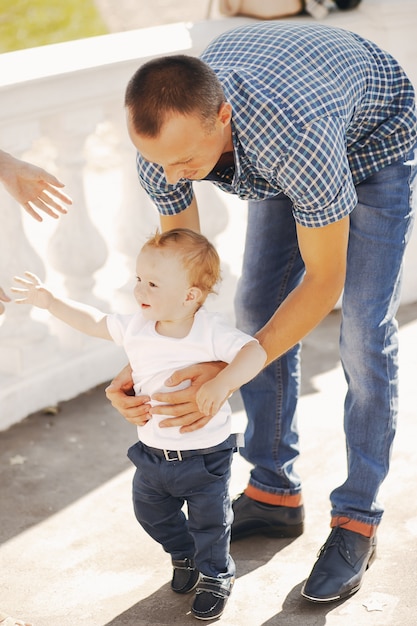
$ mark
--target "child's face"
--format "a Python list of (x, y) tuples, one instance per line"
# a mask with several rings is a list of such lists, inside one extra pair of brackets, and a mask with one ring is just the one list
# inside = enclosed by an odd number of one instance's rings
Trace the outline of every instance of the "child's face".
[(138, 254), (136, 265), (137, 282), (134, 291), (135, 297), (145, 317), (150, 320), (159, 321), (173, 321), (189, 315), (190, 311), (185, 305), (188, 300), (190, 288), (187, 274), (178, 256), (169, 249), (164, 250), (152, 248), (146, 248)]

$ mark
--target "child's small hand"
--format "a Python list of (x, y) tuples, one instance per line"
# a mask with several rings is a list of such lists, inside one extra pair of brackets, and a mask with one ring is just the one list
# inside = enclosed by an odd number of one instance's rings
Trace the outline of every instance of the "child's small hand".
[(15, 282), (22, 286), (20, 287), (12, 287), (11, 291), (17, 295), (21, 296), (14, 301), (18, 304), (31, 304), (40, 308), (47, 309), (49, 308), (53, 299), (52, 293), (47, 289), (36, 275), (27, 271), (25, 273), (25, 278), (17, 276), (14, 277)]
[(207, 382), (201, 386), (196, 395), (197, 404), (200, 412), (207, 416), (212, 416), (216, 414), (227, 399), (230, 394), (229, 388), (214, 379)]

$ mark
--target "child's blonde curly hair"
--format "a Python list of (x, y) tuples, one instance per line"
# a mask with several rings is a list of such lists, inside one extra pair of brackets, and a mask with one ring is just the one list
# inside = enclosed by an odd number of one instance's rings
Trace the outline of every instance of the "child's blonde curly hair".
[(215, 286), (221, 279), (221, 275), (220, 258), (215, 248), (204, 235), (185, 228), (176, 228), (161, 233), (158, 229), (144, 244), (143, 249), (150, 248), (160, 249), (167, 248), (177, 253), (186, 271), (187, 271), (191, 286), (199, 288), (203, 293), (203, 302), (210, 293), (215, 293)]

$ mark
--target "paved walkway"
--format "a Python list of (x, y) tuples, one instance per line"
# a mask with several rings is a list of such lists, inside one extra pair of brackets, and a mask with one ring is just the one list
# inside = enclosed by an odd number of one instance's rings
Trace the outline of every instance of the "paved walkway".
[[(0, 435), (1, 526), (0, 531), (0, 606), (41, 626), (160, 626), (196, 624), (189, 612), (192, 598), (175, 595), (169, 589), (171, 571), (169, 557), (143, 532), (134, 519), (130, 498), (130, 486), (133, 470), (124, 452), (135, 439), (135, 429), (120, 417), (105, 400), (104, 385), (48, 412), (35, 414)], [(367, 573), (361, 590), (345, 602), (322, 607), (311, 604), (300, 598), (300, 589), (311, 568), (319, 548), (328, 535), (328, 493), (344, 478), (345, 468), (342, 417), (343, 379), (337, 355), (338, 312), (333, 313), (304, 341), (303, 388), (299, 408), (302, 453), (297, 466), (303, 480), (307, 520), (305, 534), (294, 541), (252, 538), (237, 542), (231, 547), (238, 574), (233, 594), (219, 623), (229, 626), (416, 626), (417, 502), (414, 496), (417, 464), (416, 382), (417, 304), (403, 307), (400, 312), (402, 401), (398, 433), (390, 473), (381, 494), (387, 510), (379, 532), (379, 557)], [(237, 454), (233, 469), (232, 494), (238, 494), (246, 484), (249, 467)], [(245, 425), (238, 397), (234, 401), (236, 425)]]

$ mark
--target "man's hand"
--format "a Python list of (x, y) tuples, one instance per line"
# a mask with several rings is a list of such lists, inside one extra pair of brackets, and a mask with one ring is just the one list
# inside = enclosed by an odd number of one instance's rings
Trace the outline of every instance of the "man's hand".
[(214, 378), (227, 364), (220, 362), (211, 362), (209, 363), (202, 363), (190, 366), (177, 371), (164, 383), (168, 386), (175, 386), (186, 380), (191, 380), (191, 385), (185, 389), (171, 392), (166, 392), (154, 394), (153, 399), (164, 404), (152, 407), (152, 413), (160, 415), (172, 415), (176, 416), (167, 419), (160, 422), (159, 426), (162, 428), (167, 427), (180, 426), (180, 432), (189, 432), (200, 429), (207, 424), (213, 415), (204, 415), (198, 408), (196, 400), (196, 393), (204, 383)]
[(130, 365), (127, 365), (112, 381), (105, 391), (107, 397), (113, 406), (126, 420), (135, 425), (139, 426), (143, 426), (151, 419), (149, 397), (147, 396), (135, 396), (133, 393), (133, 382), (131, 374), (132, 371)]

